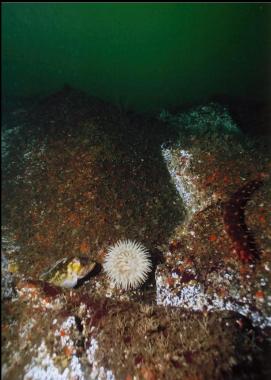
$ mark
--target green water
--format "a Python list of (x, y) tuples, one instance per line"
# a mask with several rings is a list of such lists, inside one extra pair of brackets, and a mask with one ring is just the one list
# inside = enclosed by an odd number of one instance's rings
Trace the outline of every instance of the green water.
[(73, 3), (60, 4), (40, 3), (3, 3), (2, 8), (2, 92), (4, 97), (41, 95), (50, 93), (58, 89), (65, 83), (112, 102), (138, 110), (150, 111), (187, 102), (201, 102), (216, 94), (224, 94), (264, 101), (271, 100), (271, 4), (163, 4)]

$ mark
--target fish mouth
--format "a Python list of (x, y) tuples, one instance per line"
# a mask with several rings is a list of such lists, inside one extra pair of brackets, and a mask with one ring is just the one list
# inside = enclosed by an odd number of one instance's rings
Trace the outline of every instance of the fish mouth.
[(75, 277), (71, 278), (63, 280), (60, 286), (66, 288), (74, 288), (76, 285), (78, 281), (79, 280)]

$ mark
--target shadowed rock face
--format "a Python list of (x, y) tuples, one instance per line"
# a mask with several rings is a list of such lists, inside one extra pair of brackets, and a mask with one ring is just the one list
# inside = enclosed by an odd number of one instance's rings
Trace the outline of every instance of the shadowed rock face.
[(259, 135), (264, 135), (266, 139), (270, 142), (270, 136), (271, 110), (270, 102), (257, 102), (242, 98), (226, 96), (224, 95), (217, 95), (211, 98), (214, 101), (227, 106), (231, 115), (238, 125), (241, 130), (245, 133), (256, 136)]
[[(2, 248), (6, 258), (4, 288), (12, 285), (15, 293), (4, 292), (3, 335), (4, 379), (39, 379), (45, 376), (82, 379), (87, 378), (126, 379), (175, 379), (182, 378), (211, 379), (232, 378), (257, 379), (265, 374), (266, 336), (270, 322), (269, 285), (270, 226), (268, 221), (269, 180), (264, 175), (270, 162), (264, 152), (257, 149), (254, 142), (246, 141), (223, 109), (214, 105), (170, 117), (167, 125), (142, 115), (128, 114), (100, 101), (67, 87), (22, 113), (9, 116), (10, 127), (4, 131), (5, 152), (3, 163), (3, 225), (4, 243)], [(107, 248), (120, 239), (132, 239), (142, 242), (151, 254), (153, 270), (145, 284), (139, 289), (129, 292), (112, 287), (102, 268)], [(225, 221), (223, 214), (225, 205), (233, 205), (240, 189), (260, 175), (265, 183), (252, 193), (248, 202), (240, 201), (245, 222), (261, 252), (256, 266), (240, 261), (226, 227), (227, 221), (231, 223), (232, 206)], [(59, 288), (38, 279), (41, 273), (60, 259), (74, 256), (86, 257), (97, 262), (97, 270), (71, 290)], [(191, 203), (182, 200), (176, 183), (180, 183), (189, 194)], [(170, 160), (164, 161), (164, 148), (170, 152)], [(223, 121), (230, 128), (223, 132)], [(195, 124), (202, 127), (197, 135)]]
[[(99, 250), (123, 237), (136, 239), (146, 244), (148, 248), (159, 245), (167, 240), (170, 233), (182, 218), (182, 206), (176, 203), (177, 194), (169, 179), (168, 173), (160, 152), (160, 142), (168, 138), (168, 134), (157, 121), (138, 116), (131, 117), (120, 115), (118, 110), (111, 106), (67, 88), (45, 100), (29, 112), (19, 134), (12, 133), (9, 139), (11, 149), (6, 159), (3, 174), (5, 185), (3, 193), (4, 201), (4, 218), (7, 224), (11, 224), (14, 232), (18, 234), (27, 251), (37, 252), (39, 262), (51, 256), (54, 260), (83, 252), (95, 256)], [(27, 270), (36, 269), (28, 266)]]

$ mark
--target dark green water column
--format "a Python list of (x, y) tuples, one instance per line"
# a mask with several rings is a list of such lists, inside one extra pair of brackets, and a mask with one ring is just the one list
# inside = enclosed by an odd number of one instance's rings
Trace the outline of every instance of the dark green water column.
[(257, 100), (270, 100), (271, 35), (270, 31), (271, 19), (271, 4), (170, 4), (164, 3), (148, 4), (110, 3), (106, 4), (78, 3), (3, 3), (2, 8), (2, 90), (4, 96), (47, 94), (56, 90), (66, 83), (105, 99), (141, 110), (152, 110), (185, 102), (201, 101), (217, 93), (246, 97)]

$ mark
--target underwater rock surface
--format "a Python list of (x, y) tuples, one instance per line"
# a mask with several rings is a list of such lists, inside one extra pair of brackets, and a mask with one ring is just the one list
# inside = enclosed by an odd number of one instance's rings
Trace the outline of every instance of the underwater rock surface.
[[(166, 254), (166, 262), (156, 270), (157, 304), (183, 307), (195, 310), (233, 310), (249, 318), (256, 325), (271, 326), (270, 258), (271, 254), (270, 235), (270, 211), (268, 207), (270, 196), (270, 158), (267, 153), (257, 151), (254, 145), (238, 129), (226, 109), (212, 103), (210, 105), (196, 108), (182, 114), (172, 115), (164, 112), (160, 116), (170, 124), (179, 126), (179, 138), (169, 147), (162, 147), (162, 153), (174, 183), (187, 209), (187, 220), (174, 232)], [(253, 219), (255, 224), (261, 225), (261, 231), (250, 224)], [(250, 214), (245, 210), (250, 204)], [(253, 200), (257, 194), (259, 199)]]
[[(66, 87), (62, 90), (20, 113), (15, 111), (9, 115), (4, 129), (3, 176), (3, 229), (4, 279), (2, 283), (3, 311), (2, 329), (3, 379), (126, 379), (146, 380), (165, 379), (250, 379), (269, 378), (268, 357), (271, 309), (270, 290), (270, 249), (271, 245), (270, 216), (270, 158), (259, 141), (253, 141), (243, 136), (225, 108), (213, 103), (177, 114), (163, 113), (165, 122), (142, 115), (124, 113), (108, 104)], [(139, 240), (150, 252), (153, 270), (144, 284), (137, 290), (117, 289), (102, 269), (108, 247), (121, 239)], [(65, 289), (38, 279), (40, 274), (63, 258), (82, 256), (96, 263), (98, 270), (73, 289)], [(241, 259), (227, 225), (234, 229), (240, 215), (244, 217), (246, 228), (253, 235), (260, 257), (253, 263)], [(264, 183), (249, 195), (233, 219), (224, 217), (224, 213), (240, 189), (258, 178)]]

